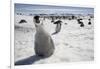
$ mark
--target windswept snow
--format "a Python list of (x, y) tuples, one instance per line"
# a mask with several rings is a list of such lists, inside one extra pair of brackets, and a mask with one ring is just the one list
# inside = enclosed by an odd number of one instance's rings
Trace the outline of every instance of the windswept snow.
[[(58, 34), (54, 35), (51, 35), (51, 34), (55, 32), (55, 29), (56, 25), (52, 23), (50, 19), (45, 19), (45, 21), (43, 21), (45, 30), (50, 34), (52, 38), (54, 42), (55, 46), (55, 50), (54, 54), (50, 57), (49, 58), (41, 59), (38, 60), (34, 59), (34, 58), (38, 58), (37, 57), (33, 57), (34, 62), (31, 64), (39, 64), (50, 63), (67, 62), (71, 62), (86, 61), (90, 61), (94, 60), (94, 30), (93, 23), (94, 25), (94, 20), (93, 18), (91, 19), (92, 25), (88, 25), (88, 17), (87, 15), (85, 19), (83, 19), (84, 26), (85, 25), (84, 27), (80, 27), (80, 26), (77, 22), (77, 20), (66, 20), (62, 19), (62, 25), (61, 30)], [(16, 15), (15, 16), (15, 24), (14, 22), (15, 30), (14, 34), (15, 36), (15, 44), (14, 48), (15, 54), (15, 62), (21, 60), (29, 58), (31, 56), (33, 56), (35, 55), (34, 48), (34, 36), (36, 31), (35, 28), (33, 21), (33, 17), (32, 16)], [(27, 21), (27, 23), (19, 24), (18, 21), (19, 23), (21, 19), (23, 19)], [(68, 24), (65, 24), (66, 23)]]

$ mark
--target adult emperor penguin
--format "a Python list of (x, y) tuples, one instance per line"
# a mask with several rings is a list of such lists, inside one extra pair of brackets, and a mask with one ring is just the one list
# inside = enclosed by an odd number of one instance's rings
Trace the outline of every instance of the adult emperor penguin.
[(57, 24), (55, 30), (54, 34), (53, 32), (52, 35), (59, 33), (57, 32), (60, 32), (61, 28), (61, 25), (62, 21), (60, 20), (57, 21), (53, 23), (56, 24)]
[(53, 41), (51, 37), (45, 30), (43, 26), (43, 22), (42, 24), (40, 20), (39, 21), (40, 16), (34, 16), (33, 20), (34, 18), (34, 23), (36, 28), (35, 41), (34, 45), (35, 43), (35, 49), (34, 47), (36, 55), (41, 57), (45, 57), (43, 58), (51, 56), (54, 52), (55, 49)]

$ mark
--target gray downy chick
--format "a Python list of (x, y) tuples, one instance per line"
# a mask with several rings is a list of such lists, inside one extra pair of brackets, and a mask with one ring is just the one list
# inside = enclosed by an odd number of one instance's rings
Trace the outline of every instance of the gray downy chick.
[(36, 29), (35, 40), (35, 44), (34, 42), (35, 46), (35, 49), (34, 47), (36, 55), (40, 56), (41, 57), (47, 57), (51, 56), (54, 52), (55, 49), (54, 44), (54, 43), (51, 37), (48, 33), (49, 32), (46, 32), (43, 26), (43, 22), (42, 24), (40, 20), (39, 21), (40, 16), (34, 16), (34, 19), (33, 17)]

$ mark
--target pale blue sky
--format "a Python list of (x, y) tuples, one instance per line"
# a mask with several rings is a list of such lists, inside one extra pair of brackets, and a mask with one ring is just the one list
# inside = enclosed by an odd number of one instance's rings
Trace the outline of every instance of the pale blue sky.
[(52, 14), (57, 13), (58, 14), (63, 13), (68, 14), (66, 13), (73, 14), (94, 14), (94, 8), (81, 7), (77, 7), (63, 6), (57, 6), (47, 5), (43, 5), (29, 4), (20, 4), (16, 3), (15, 6), (15, 12), (29, 13), (36, 14)]

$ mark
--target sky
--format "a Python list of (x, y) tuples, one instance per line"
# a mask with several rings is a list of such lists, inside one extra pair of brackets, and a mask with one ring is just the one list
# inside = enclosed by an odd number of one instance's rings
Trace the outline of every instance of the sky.
[(45, 5), (31, 4), (21, 4), (15, 3), (15, 13), (20, 12), (26, 14), (31, 14), (29, 13), (34, 14), (94, 14), (94, 8), (84, 7), (79, 7), (65, 6), (59, 6), (49, 5)]

